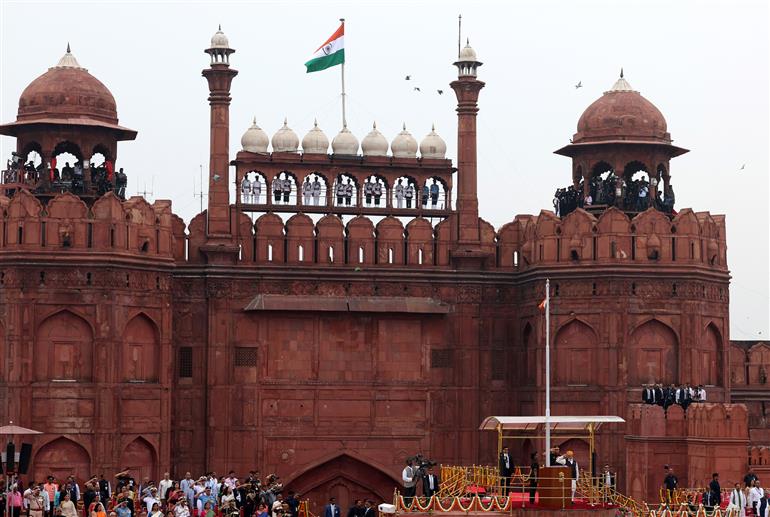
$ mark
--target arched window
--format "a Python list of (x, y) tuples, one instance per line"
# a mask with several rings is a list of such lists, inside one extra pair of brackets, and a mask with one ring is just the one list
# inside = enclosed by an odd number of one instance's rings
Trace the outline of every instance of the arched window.
[(364, 249), (363, 247), (359, 247), (358, 252), (358, 261), (359, 263), (363, 263), (364, 261)]
[(267, 247), (267, 259), (268, 261), (272, 261), (273, 259), (273, 248), (272, 244), (268, 244)]
[(392, 248), (388, 248), (388, 264), (393, 264), (394, 252)]
[(637, 161), (632, 161), (625, 166), (624, 171), (624, 178), (625, 184), (623, 206), (626, 210), (641, 211), (648, 209), (650, 197), (649, 174), (649, 169), (644, 163)]
[(258, 171), (251, 170), (243, 175), (245, 176), (241, 179), (240, 188), (241, 202), (245, 204), (265, 204), (267, 199), (268, 193), (266, 189), (266, 182), (264, 174)]
[(386, 180), (382, 177), (377, 175), (373, 175), (366, 178), (364, 182), (363, 189), (364, 206), (371, 207), (383, 207), (387, 205), (388, 189)]
[(614, 202), (616, 180), (613, 167), (608, 163), (604, 161), (600, 161), (592, 167), (591, 172), (589, 191), (594, 205), (612, 205)]
[(328, 249), (328, 254), (329, 262), (332, 263), (334, 262), (334, 248), (333, 246), (329, 246)]
[(75, 173), (75, 166), (82, 167), (82, 159), (83, 155), (79, 147), (75, 144), (66, 140), (56, 145), (52, 154), (50, 173), (50, 178), (51, 182), (57, 184), (59, 188), (70, 188)]
[(333, 186), (333, 192), (334, 206), (357, 206), (358, 187), (355, 178), (348, 174), (344, 173), (338, 175)]
[(398, 209), (409, 208), (416, 208), (418, 205), (419, 188), (415, 179), (408, 176), (403, 176), (398, 178), (397, 178), (391, 190), (392, 197), (391, 202), (391, 206)]
[(449, 206), (446, 186), (443, 180), (437, 177), (432, 177), (427, 180), (423, 186), (420, 194), (421, 206), (424, 209), (432, 209), (432, 210), (449, 208), (447, 207)]
[(327, 182), (325, 177), (319, 173), (313, 172), (306, 176), (301, 186), (302, 200), (302, 204), (305, 206), (326, 206), (327, 186)]
[(298, 259), (300, 262), (304, 261), (304, 247), (301, 245), (299, 245), (298, 248)]
[(287, 171), (283, 171), (274, 177), (271, 183), (271, 188), (273, 203), (279, 205), (281, 204), (286, 205), (296, 204), (297, 200), (297, 181), (293, 174)]
[(418, 264), (421, 265), (423, 264), (423, 251), (421, 247), (419, 250), (418, 248)]

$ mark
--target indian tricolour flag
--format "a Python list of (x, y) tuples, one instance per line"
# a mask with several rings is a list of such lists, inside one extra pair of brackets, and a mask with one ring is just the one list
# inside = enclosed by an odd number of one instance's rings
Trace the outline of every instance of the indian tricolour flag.
[(317, 49), (310, 60), (305, 63), (307, 73), (319, 71), (344, 63), (345, 59), (344, 42), (344, 23), (342, 23), (338, 29)]

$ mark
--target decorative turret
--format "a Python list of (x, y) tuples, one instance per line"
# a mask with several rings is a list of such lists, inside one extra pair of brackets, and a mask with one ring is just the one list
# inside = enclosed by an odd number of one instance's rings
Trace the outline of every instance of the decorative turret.
[(237, 70), (231, 69), (229, 63), (229, 55), (236, 51), (229, 47), (229, 42), (220, 27), (211, 39), (211, 46), (204, 51), (211, 56), (211, 63), (208, 69), (203, 70), (202, 75), (207, 79), (209, 87), (210, 119), (210, 152), (207, 224), (207, 242), (201, 249), (206, 256), (208, 263), (233, 264), (238, 257), (239, 247), (234, 243), (230, 225), (229, 176), (229, 106), (231, 101), (230, 90), (233, 78), (238, 74)]
[(480, 239), (477, 190), (477, 145), (476, 116), (478, 112), (478, 96), (485, 83), (477, 80), (477, 68), (482, 65), (468, 41), (454, 64), (458, 69), (458, 79), (452, 82), (451, 86), (455, 92), (458, 100), (458, 156), (457, 161), (459, 186), (457, 199), (459, 247), (455, 256), (459, 258), (468, 256), (470, 261), (477, 259)]

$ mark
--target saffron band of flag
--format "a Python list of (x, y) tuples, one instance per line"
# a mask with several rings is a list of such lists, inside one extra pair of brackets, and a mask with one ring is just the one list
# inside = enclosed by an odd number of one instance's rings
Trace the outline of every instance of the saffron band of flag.
[(344, 41), (344, 22), (315, 52), (310, 60), (305, 63), (307, 69), (305, 73), (320, 71), (345, 62)]

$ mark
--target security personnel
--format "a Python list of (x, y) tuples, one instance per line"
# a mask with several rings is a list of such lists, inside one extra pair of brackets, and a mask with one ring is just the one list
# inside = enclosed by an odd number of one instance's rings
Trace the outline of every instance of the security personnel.
[(310, 205), (312, 194), (312, 186), (309, 177), (306, 178), (302, 186), (303, 201), (303, 205)]
[(272, 180), (272, 188), (274, 195), (274, 199), (275, 203), (279, 203), (281, 199), (282, 186), (283, 186), (282, 180), (281, 180), (278, 175)]
[(284, 180), (283, 178), (282, 186), (283, 200), (284, 204), (288, 204), (292, 188), (292, 182), (286, 174)]
[(437, 205), (439, 194), (439, 187), (435, 179), (433, 179), (433, 182), (430, 188), (431, 208), (434, 209), (438, 206)]
[(313, 204), (317, 206), (319, 202), (321, 191), (321, 184), (317, 176), (312, 183), (312, 192)]
[(415, 195), (415, 190), (413, 184), (409, 183), (405, 190), (406, 209), (407, 208), (408, 209), (412, 207), (412, 201)]
[(405, 195), (404, 191), (404, 187), (402, 183), (402, 179), (398, 179), (397, 185), (395, 187), (395, 191), (396, 205), (398, 209), (403, 208), (404, 195)]
[(430, 195), (430, 188), (428, 184), (426, 183), (423, 188), (422, 191), (422, 204), (423, 208), (426, 208), (427, 206), (428, 199)]
[(377, 181), (373, 182), (373, 190), (374, 202), (375, 206), (379, 206), (382, 194), (382, 184), (381, 182), (377, 180)]
[(250, 183), (250, 190), (251, 196), (250, 201), (253, 203), (259, 203), (261, 195), (261, 184), (256, 174), (254, 178)]
[(335, 193), (337, 201), (337, 206), (343, 206), (343, 200), (346, 194), (346, 187), (341, 178), (339, 178), (335, 189)]
[(248, 177), (248, 175), (244, 175), (241, 184), (241, 195), (243, 203), (250, 203), (251, 199), (250, 200), (251, 194), (251, 183)]
[(372, 202), (373, 188), (374, 188), (373, 184), (374, 183), (367, 179), (364, 184), (364, 188), (365, 202), (367, 206), (370, 206)]
[(345, 179), (345, 205), (350, 207), (351, 203), (353, 194), (353, 185), (354, 184), (350, 183), (349, 179)]

